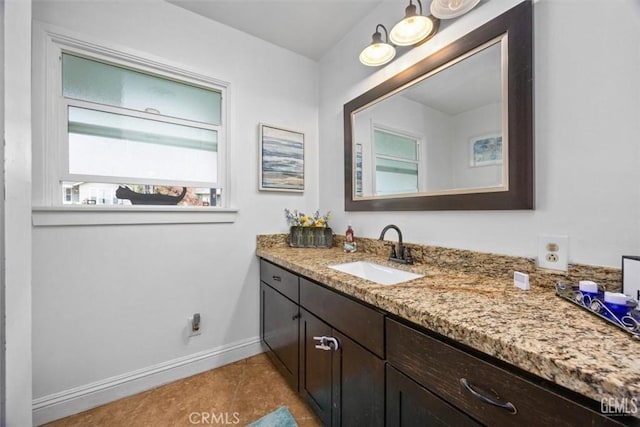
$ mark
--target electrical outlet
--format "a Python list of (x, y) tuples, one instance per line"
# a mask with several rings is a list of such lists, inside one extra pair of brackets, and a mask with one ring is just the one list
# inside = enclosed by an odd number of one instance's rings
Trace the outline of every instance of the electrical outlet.
[(196, 336), (201, 334), (201, 322), (200, 315), (199, 313), (195, 313), (194, 315), (188, 318), (188, 323), (187, 327), (188, 335), (189, 337)]
[(542, 235), (538, 237), (538, 267), (546, 269), (565, 271), (567, 271), (568, 265), (568, 236)]

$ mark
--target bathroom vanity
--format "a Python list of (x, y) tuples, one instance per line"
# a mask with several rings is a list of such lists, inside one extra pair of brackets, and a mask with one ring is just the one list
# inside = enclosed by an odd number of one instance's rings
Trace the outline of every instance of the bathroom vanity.
[(257, 254), (260, 258), (261, 334), (271, 359), (291, 385), (310, 405), (325, 425), (361, 426), (439, 425), (598, 426), (637, 425), (639, 418), (603, 415), (612, 399), (629, 401), (640, 396), (640, 373), (636, 356), (640, 342), (560, 300), (550, 288), (520, 292), (504, 279), (445, 270), (437, 266), (419, 265), (411, 267), (414, 271), (426, 273), (425, 277), (392, 286), (383, 286), (332, 269), (327, 266), (355, 260), (368, 260), (385, 264), (385, 258), (369, 253), (345, 254), (338, 249), (304, 249), (281, 246), (258, 245)]

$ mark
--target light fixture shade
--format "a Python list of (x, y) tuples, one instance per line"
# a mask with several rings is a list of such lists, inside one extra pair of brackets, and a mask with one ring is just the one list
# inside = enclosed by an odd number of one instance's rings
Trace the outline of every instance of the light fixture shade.
[(435, 25), (433, 20), (426, 16), (420, 15), (406, 17), (395, 25), (390, 32), (390, 38), (393, 43), (400, 46), (407, 46), (416, 44), (431, 35), (434, 31)]
[(420, 12), (417, 13), (416, 7), (413, 3), (413, 0), (409, 0), (409, 4), (405, 10), (405, 17), (394, 26), (389, 34), (391, 42), (399, 46), (406, 46), (415, 45), (433, 36), (439, 27), (439, 20), (431, 16), (424, 16), (422, 13), (422, 4), (420, 0), (416, 0), (420, 8)]
[(480, 0), (433, 0), (430, 9), (432, 15), (440, 19), (450, 19), (458, 17), (468, 12), (478, 4)]
[[(381, 24), (376, 25), (376, 31), (372, 36), (372, 43), (362, 51), (359, 57), (361, 63), (368, 66), (378, 66), (386, 64), (394, 58), (396, 53), (395, 47), (388, 43), (388, 34), (386, 28)], [(378, 30), (380, 29), (384, 30), (387, 41), (385, 43), (382, 39), (382, 33)]]
[(361, 63), (368, 66), (378, 66), (386, 64), (394, 58), (396, 53), (395, 49), (391, 44), (379, 42), (381, 43), (373, 43), (366, 47), (361, 53), (359, 57)]

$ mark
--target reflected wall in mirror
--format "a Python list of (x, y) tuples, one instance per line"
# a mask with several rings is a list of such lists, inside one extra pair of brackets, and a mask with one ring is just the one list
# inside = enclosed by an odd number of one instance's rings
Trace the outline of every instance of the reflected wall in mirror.
[(345, 105), (345, 210), (351, 210), (533, 209), (533, 149), (532, 36), (531, 1), (521, 4), (355, 99)]

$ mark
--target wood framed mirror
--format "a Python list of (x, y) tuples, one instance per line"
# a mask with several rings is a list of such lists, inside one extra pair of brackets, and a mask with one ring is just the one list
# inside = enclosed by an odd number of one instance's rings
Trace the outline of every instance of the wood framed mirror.
[(466, 210), (509, 210), (534, 209), (533, 101), (533, 55), (532, 2), (527, 0), (344, 105), (345, 211)]

